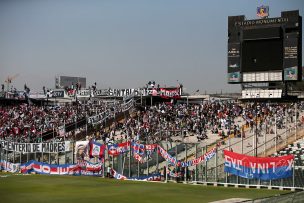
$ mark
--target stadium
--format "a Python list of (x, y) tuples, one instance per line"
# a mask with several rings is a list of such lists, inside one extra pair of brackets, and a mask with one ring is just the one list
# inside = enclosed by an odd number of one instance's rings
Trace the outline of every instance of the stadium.
[(257, 8), (258, 19), (247, 20), (245, 16), (228, 16), (227, 61), (227, 82), (232, 85), (241, 85), (241, 91), (234, 94), (190, 94), (185, 91), (184, 84), (180, 83), (174, 86), (160, 85), (152, 80), (135, 88), (97, 88), (98, 81), (89, 86), (88, 78), (81, 76), (56, 76), (54, 88), (41, 88), (42, 92), (33, 92), (25, 85), (23, 90), (11, 89), (12, 85), (17, 75), (8, 77), (2, 87), (0, 94), (0, 197), (5, 202), (131, 202), (304, 202), (304, 117), (303, 86), (304, 74), (302, 64), (302, 19), (298, 10), (282, 11), (280, 17), (268, 18), (269, 7), (262, 6)]

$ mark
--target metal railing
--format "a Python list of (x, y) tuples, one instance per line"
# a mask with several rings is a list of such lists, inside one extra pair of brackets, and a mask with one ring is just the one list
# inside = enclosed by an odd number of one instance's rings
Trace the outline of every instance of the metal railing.
[[(273, 134), (259, 133), (250, 134), (245, 137), (242, 136), (230, 135), (222, 141), (221, 139), (222, 144), (216, 152), (215, 156), (206, 162), (202, 162), (197, 165), (188, 167), (180, 171), (174, 166), (170, 166), (159, 154), (155, 152), (143, 163), (138, 162), (133, 153), (130, 146), (129, 151), (114, 157), (108, 155), (106, 150), (104, 166), (110, 166), (123, 175), (133, 177), (151, 174), (157, 172), (161, 172), (164, 178), (167, 177), (167, 180), (214, 184), (221, 184), (226, 185), (263, 187), (289, 189), (304, 189), (304, 169), (300, 166), (295, 166), (294, 169), (293, 177), (289, 178), (270, 181), (264, 181), (257, 179), (247, 179), (228, 174), (224, 172), (224, 163), (223, 150), (232, 149), (236, 152), (253, 156), (256, 150), (259, 156), (267, 156), (272, 155), (298, 139), (304, 136), (304, 131), (303, 126), (296, 125), (289, 128), (284, 128), (280, 129)], [(172, 156), (177, 158), (177, 160), (184, 161), (191, 160), (201, 156), (210, 150), (215, 144), (206, 144), (207, 140), (195, 143), (191, 143), (164, 141), (159, 141), (153, 144), (158, 144)], [(71, 152), (52, 154), (45, 154), (39, 153), (13, 155), (14, 154), (1, 149), (0, 156), (14, 163), (24, 163), (29, 160), (36, 160), (51, 163), (75, 163), (74, 152), (75, 143), (72, 142)], [(179, 178), (169, 176), (164, 173), (165, 168), (177, 172)], [(255, 142), (258, 137), (260, 142)], [(183, 136), (182, 130), (179, 136)], [(173, 132), (174, 136), (179, 132)], [(256, 147), (254, 143), (260, 143)], [(142, 142), (142, 144), (152, 144), (148, 143)]]

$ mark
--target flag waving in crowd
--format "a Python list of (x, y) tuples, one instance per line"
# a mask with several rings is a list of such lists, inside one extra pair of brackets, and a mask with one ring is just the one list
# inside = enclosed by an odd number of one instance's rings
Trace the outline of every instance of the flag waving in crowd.
[(106, 146), (102, 144), (96, 143), (98, 142), (91, 141), (89, 144), (90, 148), (89, 153), (90, 157), (97, 157), (102, 158), (104, 155), (104, 153)]
[(132, 145), (133, 152), (140, 155), (144, 155), (145, 149), (145, 145), (143, 144), (141, 144), (133, 142)]
[(147, 144), (149, 145), (145, 145), (146, 153), (149, 158), (151, 156), (153, 152), (155, 152), (157, 148), (157, 144)]
[(147, 160), (151, 157), (152, 153), (155, 152), (156, 148), (157, 148), (157, 144), (150, 144), (146, 145), (133, 142), (132, 145), (133, 154), (134, 158), (140, 162), (143, 162)]
[(109, 145), (108, 146), (108, 154), (114, 156), (118, 156), (118, 155), (126, 152), (130, 150), (130, 142), (124, 142), (124, 143)]
[(133, 142), (132, 144), (133, 156), (136, 160), (142, 163), (143, 161), (144, 163), (144, 161), (145, 145), (143, 144), (141, 144)]

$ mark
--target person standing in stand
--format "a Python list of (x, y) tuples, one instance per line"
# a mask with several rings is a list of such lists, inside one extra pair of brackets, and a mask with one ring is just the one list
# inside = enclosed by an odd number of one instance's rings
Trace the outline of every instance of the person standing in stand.
[(111, 169), (112, 165), (110, 164), (107, 168), (107, 172), (106, 176), (107, 178), (111, 178)]

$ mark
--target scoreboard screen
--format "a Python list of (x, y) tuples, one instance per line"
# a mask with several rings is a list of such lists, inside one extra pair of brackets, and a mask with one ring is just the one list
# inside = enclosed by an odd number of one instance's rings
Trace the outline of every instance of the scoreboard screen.
[(242, 67), (242, 72), (259, 72), (267, 70), (282, 70), (283, 66), (283, 40), (279, 38), (280, 39), (274, 39), (254, 40), (250, 40), (242, 42), (242, 57), (241, 61)]
[(302, 79), (302, 28), (302, 18), (299, 14), (298, 10), (294, 11), (285, 11), (281, 12), (281, 17), (250, 20), (246, 20), (244, 15), (238, 16), (228, 16), (228, 53), (227, 55), (228, 83), (257, 82), (281, 81), (298, 81)]

